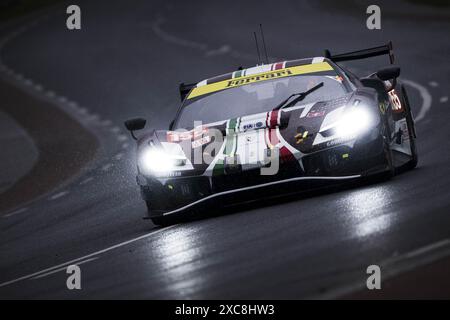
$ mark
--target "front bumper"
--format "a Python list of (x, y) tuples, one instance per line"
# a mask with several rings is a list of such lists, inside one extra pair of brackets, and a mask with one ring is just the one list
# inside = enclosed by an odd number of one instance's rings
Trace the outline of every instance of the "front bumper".
[(307, 190), (329, 185), (334, 182), (353, 179), (373, 173), (385, 170), (385, 159), (382, 136), (378, 136), (371, 140), (358, 140), (351, 144), (342, 144), (306, 155), (298, 162), (287, 164), (281, 164), (279, 172), (275, 175), (269, 176), (260, 175), (260, 169), (237, 172), (215, 176), (199, 176), (158, 179), (141, 176), (138, 177), (138, 183), (141, 187), (142, 198), (148, 203), (150, 216), (168, 215), (191, 209), (216, 203), (220, 200), (220, 204), (236, 203), (287, 193)]

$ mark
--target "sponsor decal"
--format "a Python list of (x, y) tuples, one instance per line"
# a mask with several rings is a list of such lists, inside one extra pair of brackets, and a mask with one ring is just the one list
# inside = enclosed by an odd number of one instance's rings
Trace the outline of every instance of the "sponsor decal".
[(325, 111), (311, 111), (305, 116), (308, 118), (321, 117), (325, 115)]
[(169, 172), (154, 173), (155, 176), (158, 177), (177, 177), (181, 176), (181, 171), (167, 171)]
[(262, 127), (263, 126), (263, 122), (259, 121), (260, 122), (252, 123), (251, 123), (243, 125), (243, 130), (246, 131), (252, 129), (257, 129)]
[(258, 75), (228, 80), (226, 85), (225, 88), (227, 88), (244, 85), (246, 84), (277, 78), (293, 75), (292, 71), (289, 69), (286, 69), (282, 70), (272, 72), (264, 73)]
[(338, 139), (334, 139), (330, 141), (326, 142), (326, 146), (329, 147), (330, 147), (346, 143), (352, 139), (344, 138), (336, 138)]
[(179, 142), (187, 140), (194, 140), (207, 134), (208, 132), (208, 127), (204, 126), (199, 126), (190, 131), (168, 131), (166, 135), (166, 138), (167, 142)]
[(205, 136), (201, 138), (193, 141), (192, 144), (192, 148), (196, 148), (204, 145), (210, 142), (211, 141), (211, 137), (209, 136)]
[(166, 135), (166, 140), (169, 142), (178, 142), (191, 139), (191, 135), (190, 132), (180, 132), (169, 131)]
[(296, 66), (272, 71), (264, 72), (249, 76), (240, 76), (246, 72), (238, 73), (235, 78), (195, 87), (190, 93), (187, 99), (191, 99), (203, 95), (215, 92), (222, 90), (240, 86), (263, 81), (281, 78), (298, 75), (333, 70), (333, 68), (326, 62), (325, 62)]

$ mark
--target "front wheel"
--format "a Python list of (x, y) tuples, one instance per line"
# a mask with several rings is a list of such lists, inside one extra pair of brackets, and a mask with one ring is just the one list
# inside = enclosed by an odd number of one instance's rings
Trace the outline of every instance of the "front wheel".
[(159, 217), (154, 217), (150, 218), (153, 224), (163, 227), (168, 226), (172, 224), (169, 219), (166, 219), (169, 217), (161, 216), (157, 216)]
[(150, 219), (152, 222), (154, 224), (158, 226), (164, 227), (167, 226), (177, 223), (176, 219), (172, 216), (162, 216), (164, 215), (156, 216), (152, 216), (151, 213), (150, 205), (148, 201), (146, 201), (147, 208)]

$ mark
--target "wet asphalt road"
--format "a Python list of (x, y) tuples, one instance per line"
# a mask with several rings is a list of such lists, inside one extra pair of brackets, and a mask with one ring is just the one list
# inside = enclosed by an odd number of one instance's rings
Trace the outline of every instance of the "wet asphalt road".
[[(367, 265), (381, 263), (419, 248), (450, 238), (450, 189), (449, 103), (446, 99), (450, 74), (448, 60), (450, 48), (447, 38), (450, 28), (449, 20), (432, 18), (435, 9), (425, 7), (423, 16), (417, 8), (406, 3), (399, 11), (414, 12), (412, 19), (394, 10), (401, 2), (386, 10), (381, 31), (369, 31), (365, 26), (365, 7), (335, 8), (331, 1), (320, 4), (299, 1), (243, 3), (233, 2), (147, 2), (78, 1), (82, 11), (82, 31), (68, 31), (65, 27), (65, 7), (57, 7), (45, 12), (48, 16), (29, 26), (5, 44), (1, 52), (3, 63), (45, 89), (41, 93), (63, 105), (68, 103), (61, 96), (77, 103), (70, 106), (88, 130), (96, 134), (101, 146), (96, 159), (73, 179), (51, 193), (27, 205), (24, 211), (0, 218), (0, 298), (284, 298), (333, 297), (349, 285), (365, 284)], [(145, 116), (150, 128), (166, 128), (178, 107), (178, 84), (201, 79), (257, 63), (252, 34), (260, 22), (264, 23), (269, 56), (279, 60), (321, 55), (325, 47), (337, 52), (374, 46), (392, 39), (403, 79), (407, 79), (412, 108), (417, 118), (419, 168), (390, 180), (308, 197), (292, 198), (265, 206), (245, 207), (230, 214), (160, 229), (141, 219), (146, 211), (134, 181), (133, 142), (123, 130), (122, 121), (132, 116)], [(67, 290), (65, 268), (72, 260), (82, 268), (82, 290)], [(356, 62), (351, 65), (358, 74), (366, 74), (387, 63), (387, 59), (377, 58), (367, 62)]]

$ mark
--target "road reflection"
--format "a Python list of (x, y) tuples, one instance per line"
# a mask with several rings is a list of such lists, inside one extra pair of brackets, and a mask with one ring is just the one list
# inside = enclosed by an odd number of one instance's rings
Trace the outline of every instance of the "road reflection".
[(348, 219), (348, 226), (351, 231), (351, 236), (364, 237), (372, 235), (388, 229), (392, 223), (392, 212), (389, 212), (390, 204), (394, 199), (393, 195), (388, 188), (381, 186), (376, 186), (361, 190), (356, 190), (344, 196), (341, 202), (340, 212)]
[(197, 244), (199, 240), (196, 234), (199, 230), (194, 226), (180, 226), (166, 233), (162, 237), (158, 237), (154, 243), (157, 257), (156, 261), (160, 266), (159, 270), (163, 270), (165, 279), (169, 290), (173, 298), (185, 298), (191, 295), (194, 291), (198, 291), (205, 282), (205, 277), (198, 277), (198, 271), (200, 260), (202, 257), (201, 249), (203, 246)]

